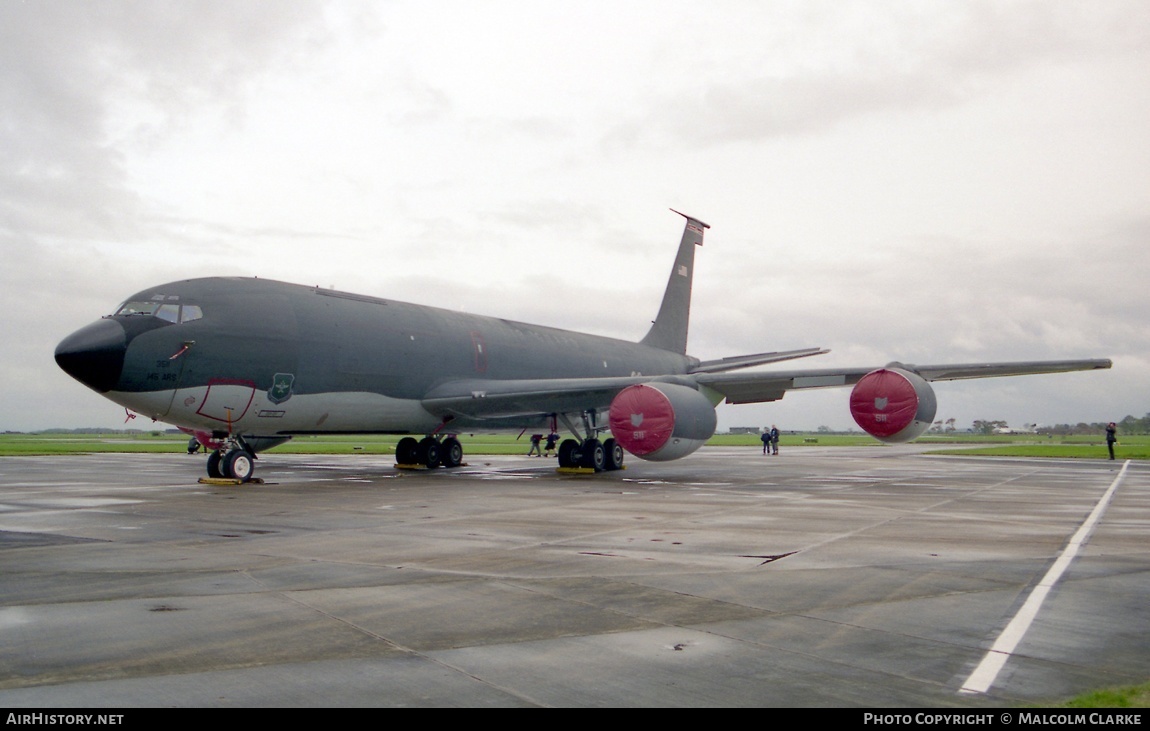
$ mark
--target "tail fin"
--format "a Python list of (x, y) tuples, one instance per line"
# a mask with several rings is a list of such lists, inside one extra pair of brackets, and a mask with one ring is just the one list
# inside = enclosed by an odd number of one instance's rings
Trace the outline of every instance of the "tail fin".
[(682, 354), (686, 353), (695, 248), (703, 243), (704, 230), (711, 226), (690, 216), (671, 209), (686, 219), (683, 235), (658, 314), (650, 330), (640, 342), (645, 345)]

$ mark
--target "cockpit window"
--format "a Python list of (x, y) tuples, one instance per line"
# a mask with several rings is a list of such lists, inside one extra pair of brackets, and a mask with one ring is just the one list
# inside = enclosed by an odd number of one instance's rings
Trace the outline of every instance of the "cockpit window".
[(179, 322), (179, 305), (175, 304), (163, 304), (158, 308), (154, 314), (161, 319), (170, 322), (175, 323)]
[(171, 323), (187, 322), (200, 319), (204, 316), (201, 307), (196, 305), (184, 305), (145, 301), (134, 301), (123, 304), (113, 315), (118, 316), (154, 316)]
[(160, 303), (143, 301), (145, 302), (128, 302), (121, 306), (114, 314), (118, 316), (143, 315), (154, 315), (160, 306)]

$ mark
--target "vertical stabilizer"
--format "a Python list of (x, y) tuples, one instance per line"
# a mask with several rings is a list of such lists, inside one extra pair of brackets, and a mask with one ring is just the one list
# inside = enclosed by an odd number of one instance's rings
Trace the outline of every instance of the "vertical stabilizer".
[(695, 248), (703, 243), (704, 231), (709, 225), (678, 211), (671, 210), (687, 219), (681, 241), (658, 314), (649, 332), (640, 342), (645, 345), (682, 354), (686, 353)]

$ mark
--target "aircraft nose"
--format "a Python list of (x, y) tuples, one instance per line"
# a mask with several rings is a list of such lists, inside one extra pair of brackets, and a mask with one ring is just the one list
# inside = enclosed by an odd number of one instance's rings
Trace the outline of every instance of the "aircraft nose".
[(64, 371), (97, 392), (104, 393), (115, 387), (121, 374), (127, 348), (127, 337), (124, 329), (119, 322), (109, 319), (103, 319), (87, 326), (70, 335), (60, 342), (55, 351), (55, 360)]

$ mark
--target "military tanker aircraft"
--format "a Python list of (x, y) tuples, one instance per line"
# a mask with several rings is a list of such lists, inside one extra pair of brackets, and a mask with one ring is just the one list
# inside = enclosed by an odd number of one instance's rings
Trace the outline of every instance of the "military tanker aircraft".
[(675, 210), (687, 221), (657, 316), (643, 339), (633, 342), (332, 290), (254, 278), (201, 278), (150, 287), (128, 298), (115, 312), (66, 337), (54, 351), (58, 366), (85, 385), (125, 408), (186, 430), (208, 448), (207, 474), (246, 482), (252, 478), (256, 454), (300, 434), (403, 434), (396, 447), (397, 464), (452, 468), (464, 463), (460, 432), (477, 429), (565, 429), (573, 435), (559, 444), (558, 467), (600, 471), (621, 469), (625, 452), (646, 460), (674, 460), (693, 453), (716, 431), (716, 404), (777, 401), (789, 390), (851, 386), (850, 411), (861, 428), (883, 442), (905, 442), (920, 436), (933, 422), (937, 402), (928, 382), (1110, 368), (1108, 359), (926, 365), (891, 363), (881, 367), (748, 371), (742, 369), (829, 352), (816, 347), (702, 361), (686, 354), (695, 251), (709, 225)]

